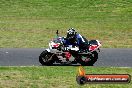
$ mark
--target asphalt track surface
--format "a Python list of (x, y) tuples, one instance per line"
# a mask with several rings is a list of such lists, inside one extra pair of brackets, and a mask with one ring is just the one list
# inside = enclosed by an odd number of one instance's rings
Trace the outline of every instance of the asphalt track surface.
[[(0, 66), (41, 66), (41, 65), (38, 60), (38, 58), (40, 54), (44, 50), (43, 48), (39, 49), (33, 48), (34, 49), (30, 48), (23, 48), (25, 49), (17, 48), (0, 48)], [(93, 65), (96, 66), (106, 66), (111, 67), (109, 66), (116, 67), (132, 67), (132, 48), (128, 49), (123, 48), (119, 49), (118, 47), (118, 49), (112, 48), (111, 49), (107, 48), (102, 48), (100, 54), (99, 52), (99, 57), (98, 61)]]

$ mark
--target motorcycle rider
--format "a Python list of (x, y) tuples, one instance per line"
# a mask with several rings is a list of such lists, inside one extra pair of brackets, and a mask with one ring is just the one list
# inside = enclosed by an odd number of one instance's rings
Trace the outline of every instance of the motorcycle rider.
[(68, 28), (66, 39), (65, 44), (74, 46), (78, 46), (80, 51), (85, 50), (89, 49), (88, 48), (88, 43), (87, 39), (82, 36), (81, 34), (77, 33), (75, 29), (74, 28), (70, 28), (69, 30)]

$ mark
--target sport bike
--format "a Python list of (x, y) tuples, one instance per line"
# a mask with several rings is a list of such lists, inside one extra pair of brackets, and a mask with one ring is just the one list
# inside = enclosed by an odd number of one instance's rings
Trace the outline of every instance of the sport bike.
[(52, 39), (49, 43), (49, 48), (45, 49), (40, 55), (39, 58), (39, 62), (43, 65), (53, 65), (57, 63), (62, 64), (69, 64), (67, 65), (74, 64), (78, 64), (78, 63), (84, 66), (93, 66), (93, 64), (97, 61), (98, 57), (98, 53), (100, 52), (100, 48), (101, 44), (99, 40), (87, 40), (85, 37), (84, 39), (86, 43), (85, 42), (85, 46), (88, 46), (84, 49), (81, 49), (77, 46), (68, 45), (64, 44), (64, 42), (66, 38), (64, 37), (59, 36), (58, 29), (56, 33), (57, 35), (57, 37)]

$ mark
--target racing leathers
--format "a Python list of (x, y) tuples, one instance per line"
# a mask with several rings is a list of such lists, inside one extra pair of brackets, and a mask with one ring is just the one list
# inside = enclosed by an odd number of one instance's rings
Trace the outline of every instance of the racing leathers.
[(66, 38), (64, 42), (64, 45), (68, 45), (66, 46), (70, 45), (74, 46), (78, 46), (80, 51), (84, 50), (88, 50), (88, 40), (85, 38), (80, 34), (77, 34), (73, 37), (75, 38), (68, 39), (70, 38)]

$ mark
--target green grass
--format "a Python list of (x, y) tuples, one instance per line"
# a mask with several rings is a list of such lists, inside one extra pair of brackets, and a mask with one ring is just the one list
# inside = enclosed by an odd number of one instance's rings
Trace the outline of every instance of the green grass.
[(103, 45), (104, 48), (132, 48), (132, 1), (130, 0), (0, 0), (0, 47), (3, 48), (3, 47), (10, 48), (36, 48), (47, 47), (50, 39), (55, 36), (55, 31), (58, 29), (64, 37), (65, 33), (66, 35), (66, 30), (71, 27), (75, 28), (79, 31), (78, 32), (85, 36), (89, 39), (97, 39), (101, 41)]
[[(42, 67), (38, 66), (40, 67), (0, 67), (0, 88), (131, 88), (132, 84), (131, 82), (128, 84), (87, 84), (82, 86), (78, 85), (76, 81), (76, 77), (78, 69), (78, 67), (68, 66), (69, 67), (65, 66), (59, 66), (52, 67), (54, 66), (48, 67)], [(122, 68), (110, 67), (112, 68), (104, 67), (84, 67), (85, 70), (87, 74), (128, 74), (132, 75), (132, 68)]]

